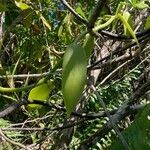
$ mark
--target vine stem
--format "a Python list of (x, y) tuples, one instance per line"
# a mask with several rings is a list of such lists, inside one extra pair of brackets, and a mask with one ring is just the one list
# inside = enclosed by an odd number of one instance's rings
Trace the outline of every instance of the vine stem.
[[(95, 33), (100, 30), (105, 28), (111, 24), (112, 22), (116, 17), (117, 16), (111, 16), (109, 20), (103, 24), (97, 26), (93, 29), (92, 30), (93, 33)], [(75, 39), (74, 43), (77, 43), (88, 33), (90, 32), (87, 30), (85, 31), (84, 31)]]
[(97, 26), (93, 29), (93, 32), (96, 32), (107, 27), (108, 26), (113, 22), (116, 17), (117, 16), (111, 16), (109, 20), (103, 24), (101, 24)]
[(8, 93), (15, 92), (19, 92), (23, 91), (28, 90), (36, 86), (38, 86), (44, 83), (45, 82), (40, 82), (42, 83), (36, 84), (38, 85), (34, 84), (27, 86), (17, 88), (13, 88), (5, 87), (0, 86), (0, 92), (3, 93)]

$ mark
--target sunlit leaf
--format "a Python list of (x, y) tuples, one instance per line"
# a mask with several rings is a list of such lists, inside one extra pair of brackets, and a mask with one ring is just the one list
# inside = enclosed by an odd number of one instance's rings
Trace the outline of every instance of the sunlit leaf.
[(45, 26), (50, 30), (51, 30), (51, 27), (47, 20), (44, 18), (42, 14), (40, 14), (40, 17)]
[(83, 19), (87, 19), (85, 15), (85, 14), (80, 6), (79, 5), (76, 9), (76, 12), (82, 16), (83, 17), (85, 18)]
[(87, 62), (86, 55), (84, 50), (81, 46), (74, 43), (70, 45), (69, 45), (64, 55), (63, 61), (63, 65), (62, 84), (62, 90), (64, 101), (67, 110), (67, 114), (69, 117), (71, 113), (77, 104), (81, 95), (83, 91), (86, 79), (87, 66)]
[(63, 27), (62, 25), (61, 25), (58, 30), (58, 36), (61, 36), (62, 35)]
[(15, 0), (15, 2), (16, 6), (20, 8), (22, 10), (24, 10), (30, 8), (30, 6), (25, 3), (22, 2), (22, 0), (19, 1)]
[[(31, 90), (28, 97), (28, 100), (32, 101), (33, 100), (46, 100), (48, 97), (53, 87), (53, 81), (51, 80), (46, 83), (42, 83), (44, 84), (39, 85)], [(40, 80), (39, 83), (43, 81), (41, 80)]]

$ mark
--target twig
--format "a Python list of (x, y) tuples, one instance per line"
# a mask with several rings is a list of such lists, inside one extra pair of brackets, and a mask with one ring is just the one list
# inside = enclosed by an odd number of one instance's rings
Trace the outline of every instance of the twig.
[[(77, 121), (73, 123), (63, 126), (64, 125), (58, 125), (57, 127), (53, 128), (45, 128), (47, 127), (43, 128), (26, 128), (20, 127), (22, 128), (16, 127), (11, 127), (5, 128), (1, 128), (2, 131), (48, 131), (46, 130), (51, 131), (60, 130), (73, 127), (73, 126), (77, 126), (81, 124), (86, 121), (88, 121), (91, 119), (89, 118), (83, 118), (85, 119), (81, 119), (80, 121)], [(134, 105), (129, 107), (129, 111), (132, 112), (134, 112), (140, 109), (141, 109), (147, 105), (148, 104), (141, 104), (137, 105)], [(95, 115), (95, 118), (99, 118), (98, 114), (96, 117)], [(21, 125), (24, 123), (20, 123), (17, 125)], [(107, 115), (103, 116), (106, 117), (106, 116)], [(115, 112), (117, 112), (116, 110)]]
[(6, 131), (48, 131), (46, 130), (53, 132), (51, 131), (61, 130), (73, 127), (81, 124), (85, 121), (88, 121), (88, 119), (81, 119), (83, 120), (76, 121), (72, 123), (65, 125), (61, 125), (63, 124), (56, 126), (58, 127), (50, 128), (1, 128), (1, 130)]
[[(28, 102), (24, 100), (25, 101), (20, 102), (22, 103), (17, 103), (17, 102), (12, 104), (6, 108), (2, 111), (0, 111), (0, 118), (2, 118), (10, 114), (14, 111), (18, 109), (23, 105), (33, 104), (37, 104), (47, 107), (53, 108), (60, 111), (66, 112), (66, 109), (63, 107), (59, 105), (54, 104), (45, 102), (43, 101), (34, 100), (33, 102)], [(82, 113), (72, 112), (72, 115), (77, 116), (81, 118), (96, 119), (94, 118), (105, 117), (106, 115), (106, 113), (102, 111), (103, 112), (96, 113), (92, 113), (92, 112), (88, 114), (84, 113)], [(110, 111), (110, 114), (114, 114), (116, 111), (117, 110), (114, 110)]]
[(23, 103), (14, 103), (12, 104), (8, 107), (2, 111), (0, 111), (0, 118), (2, 118), (10, 114), (17, 109), (21, 107), (21, 106), (26, 104), (26, 102), (21, 102)]
[[(137, 45), (136, 42), (133, 42), (131, 43), (126, 46), (122, 48), (120, 47), (114, 50), (107, 56), (97, 61), (91, 65), (90, 65), (87, 67), (89, 70), (93, 68), (105, 60), (109, 58), (113, 55), (117, 54), (119, 52), (123, 52), (128, 49)], [(142, 37), (138, 40), (140, 44), (141, 43), (142, 44), (145, 39), (149, 38), (149, 35), (144, 35), (146, 36)]]
[(125, 62), (119, 66), (115, 69), (103, 79), (99, 85), (101, 85), (105, 83), (110, 77), (123, 67), (130, 62), (132, 61), (130, 60), (129, 60)]
[[(33, 102), (29, 102), (29, 101), (24, 100), (20, 103), (16, 103), (18, 102), (12, 104), (6, 108), (2, 111), (0, 111), (0, 118), (2, 118), (10, 114), (14, 111), (18, 109), (23, 105), (34, 104), (38, 104), (43, 106), (48, 107), (61, 111), (66, 112), (66, 110), (63, 106), (51, 103), (47, 103), (45, 99), (45, 101), (41, 101), (35, 100)], [(104, 111), (102, 111), (97, 113), (93, 112), (86, 114), (88, 113), (82, 113), (72, 112), (72, 115), (82, 118), (86, 118), (90, 120), (102, 117), (106, 117), (106, 112)], [(116, 109), (114, 110), (109, 111), (110, 114), (112, 115), (118, 110)]]
[(2, 75), (1, 74), (0, 79), (6, 79), (4, 78), (8, 79), (6, 78), (12, 78), (13, 75), (13, 78), (30, 78), (28, 77), (33, 78), (44, 77), (52, 73), (48, 72), (44, 72), (46, 73), (36, 74), (26, 74), (12, 75)]
[(119, 62), (130, 60), (132, 58), (136, 58), (139, 53), (139, 51), (135, 51), (137, 52), (133, 52), (131, 56), (131, 54), (125, 54), (117, 58), (112, 59), (114, 60), (109, 60), (105, 62), (104, 63), (99, 65), (100, 66), (96, 66), (92, 68), (90, 69), (93, 70), (94, 70), (106, 67), (110, 65), (113, 65), (115, 62), (115, 64)]
[(150, 57), (150, 55), (148, 55), (145, 59), (141, 61), (138, 65), (131, 70), (122, 77), (114, 82), (112, 83), (114, 84), (118, 82), (124, 78), (132, 72), (142, 64)]
[(49, 114), (47, 115), (46, 115), (40, 118), (38, 117), (32, 120), (33, 119), (28, 119), (21, 123), (17, 123), (11, 124), (7, 127), (13, 127), (22, 126), (28, 123), (38, 122), (42, 120), (44, 120), (51, 117), (52, 116), (54, 116)]

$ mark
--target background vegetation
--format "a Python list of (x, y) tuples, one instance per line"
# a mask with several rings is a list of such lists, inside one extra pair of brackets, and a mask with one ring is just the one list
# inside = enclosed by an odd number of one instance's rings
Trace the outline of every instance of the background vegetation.
[[(149, 105), (150, 95), (150, 5), (149, 0), (78, 0), (25, 0), (8, 0), (10, 1), (0, 0), (0, 148), (5, 150), (14, 149), (14, 150), (21, 149), (34, 150), (39, 149), (43, 150), (56, 149), (90, 149), (94, 150), (101, 149), (120, 149), (146, 150), (150, 149), (150, 109)], [(65, 61), (71, 61), (70, 65), (64, 65)], [(80, 74), (82, 79), (86, 78), (86, 82), (79, 79)], [(68, 52), (73, 53), (70, 60), (69, 56)], [(68, 77), (71, 77), (71, 81), (67, 82)], [(66, 83), (69, 88), (65, 91)], [(86, 67), (80, 66), (87, 63)], [(69, 74), (74, 69), (73, 75)], [(67, 100), (70, 96), (72, 99)], [(78, 98), (73, 99), (73, 96)]]

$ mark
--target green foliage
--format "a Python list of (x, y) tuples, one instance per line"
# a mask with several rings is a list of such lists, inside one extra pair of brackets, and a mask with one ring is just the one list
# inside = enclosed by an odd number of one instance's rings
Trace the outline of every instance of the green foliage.
[[(32, 101), (33, 100), (39, 100), (43, 101), (48, 99), (50, 93), (53, 88), (53, 81), (51, 80), (49, 81), (46, 82), (48, 83), (43, 83), (40, 85), (36, 85), (38, 86), (34, 88), (30, 91), (28, 98), (28, 100)], [(41, 80), (37, 83), (40, 84), (42, 82), (43, 82), (44, 79)]]
[(123, 24), (128, 30), (131, 35), (134, 39), (138, 46), (140, 47), (138, 40), (132, 28), (128, 22), (127, 21), (124, 15), (123, 17), (121, 14), (118, 14), (117, 16), (123, 23)]
[(30, 6), (23, 2), (21, 1), (23, 0), (16, 0), (15, 2), (16, 6), (20, 8), (22, 10), (29, 9), (30, 7)]
[[(132, 22), (132, 18), (130, 13), (128, 12), (123, 12), (123, 16), (124, 18), (132, 28), (133, 25)], [(124, 26), (124, 34), (129, 37), (130, 35), (130, 33), (125, 25)]]
[[(45, 81), (43, 84), (44, 79), (42, 79), (37, 83), (40, 85), (38, 85), (31, 90), (28, 97), (28, 100), (32, 102), (35, 100), (40, 101), (48, 101), (49, 95), (51, 92), (53, 88), (54, 84), (53, 80), (50, 80), (45, 83)], [(29, 113), (33, 115), (33, 116), (40, 115), (38, 116), (43, 116), (45, 114), (49, 111), (49, 109), (41, 105), (35, 104), (30, 104), (29, 106), (28, 104), (28, 109)]]
[[(130, 83), (137, 80), (141, 72), (140, 72), (138, 67), (131, 72), (125, 76), (124, 80), (114, 81), (104, 86), (99, 86), (97, 87), (100, 95), (106, 105), (108, 110), (110, 111), (116, 109), (127, 99), (131, 96), (131, 91), (132, 91)], [(73, 147), (71, 148), (74, 148), (79, 145), (82, 140), (84, 140), (88, 135), (89, 137), (93, 134), (99, 129), (106, 123), (108, 119), (106, 118), (100, 117), (102, 118), (96, 119), (93, 121), (89, 121), (83, 124), (78, 127), (76, 132), (73, 138), (72, 145)], [(103, 109), (99, 102), (99, 101), (94, 93), (88, 98), (84, 111), (86, 113), (92, 113), (90, 112), (98, 113), (102, 111), (103, 111)], [(110, 146), (112, 142), (114, 135), (115, 137), (114, 131), (110, 131), (105, 137), (105, 138), (100, 139), (99, 142), (98, 141), (95, 146), (94, 144), (92, 147), (92, 149), (98, 150), (96, 149), (108, 149)]]
[(132, 0), (130, 1), (133, 6), (134, 7), (138, 9), (144, 9), (150, 7), (145, 3), (149, 1), (147, 0)]
[[(41, 0), (32, 0), (28, 1), (18, 0), (13, 1), (4, 1), (4, 3), (0, 3), (0, 12), (5, 15), (2, 21), (2, 32), (0, 68), (0, 95), (1, 99), (0, 104), (0, 111), (4, 110), (14, 101), (20, 103), (22, 99), (26, 99), (32, 102), (39, 99), (40, 103), (44, 102), (44, 106), (35, 104), (23, 105), (4, 119), (0, 119), (0, 128), (8, 127), (12, 124), (21, 123), (16, 125), (21, 128), (41, 128), (45, 127), (49, 130), (41, 131), (23, 131), (25, 132), (4, 131), (7, 136), (26, 145), (33, 145), (38, 143), (44, 149), (51, 149), (51, 147), (59, 145), (63, 140), (71, 144), (66, 148), (73, 149), (78, 149), (78, 147), (83, 141), (92, 136), (108, 122), (108, 117), (98, 117), (94, 119), (89, 118), (74, 128), (74, 135), (71, 130), (59, 128), (53, 131), (53, 129), (66, 124), (66, 108), (68, 117), (79, 102), (78, 113), (82, 113), (83, 117), (73, 116), (69, 125), (74, 121), (82, 121), (84, 115), (96, 115), (99, 113), (104, 112), (104, 108), (100, 105), (99, 100), (90, 88), (91, 81), (98, 78), (94, 85), (106, 105), (108, 111), (114, 111), (124, 104), (124, 101), (130, 98), (135, 90), (141, 87), (146, 81), (147, 77), (145, 73), (144, 79), (140, 79), (147, 69), (149, 51), (146, 36), (142, 36), (143, 39), (141, 52), (134, 56), (137, 51), (137, 45), (126, 50), (124, 48), (132, 43), (132, 39), (123, 39), (117, 38), (126, 36), (132, 38), (138, 45), (139, 36), (136, 37), (135, 31), (140, 32), (150, 28), (150, 19), (148, 15), (149, 0), (115, 0), (108, 1), (102, 9), (96, 21), (92, 33), (83, 22), (78, 19), (63, 5), (61, 1)], [(136, 149), (140, 148), (137, 143), (144, 146), (142, 149), (147, 149), (149, 135), (145, 129), (148, 128), (149, 123), (145, 115), (149, 113), (149, 108), (145, 108), (135, 119), (132, 111), (128, 117), (132, 123), (127, 130), (124, 124), (124, 118), (118, 123), (124, 131), (122, 132), (132, 148)], [(68, 1), (69, 5), (83, 18), (88, 22), (97, 1), (86, 0), (79, 0), (77, 1)], [(114, 139), (112, 149), (123, 148), (118, 139), (115, 139), (111, 136), (117, 136), (113, 130), (100, 139), (88, 149), (96, 150), (97, 149), (108, 149)], [(146, 103), (148, 98), (143, 97), (138, 101), (136, 101), (137, 104)], [(2, 146), (3, 149), (15, 149), (20, 148), (6, 144), (10, 146)], [(87, 90), (81, 102), (79, 101), (84, 89)], [(105, 83), (101, 84), (105, 77), (110, 75), (109, 79)], [(124, 62), (128, 62), (122, 68), (116, 71)], [(91, 66), (100, 60), (99, 64), (95, 65), (96, 69)], [(38, 86), (25, 88), (33, 84)], [(105, 30), (109, 35), (103, 33), (101, 30)], [(67, 131), (67, 136), (63, 137), (64, 132)], [(15, 88), (22, 88), (16, 92)], [(58, 137), (62, 138), (56, 142)], [(32, 77), (27, 75), (32, 73)], [(102, 61), (99, 59), (107, 58)], [(48, 76), (45, 73), (50, 72)], [(70, 136), (70, 139), (64, 139)], [(130, 54), (130, 59), (127, 55)]]
[(87, 20), (87, 18), (84, 13), (81, 7), (82, 6), (78, 6), (76, 9), (76, 12), (82, 16), (83, 18)]
[(85, 36), (87, 37), (86, 38), (84, 42), (83, 49), (84, 47), (86, 54), (88, 60), (93, 50), (94, 46), (94, 36), (89, 34)]
[(150, 27), (150, 16), (146, 19), (145, 28), (145, 29), (149, 29)]
[[(21, 132), (19, 131), (5, 131), (5, 134), (10, 138), (16, 141), (21, 141), (21, 139), (23, 136)], [(7, 120), (5, 120), (1, 118), (0, 121), (0, 128), (4, 128), (5, 127), (6, 128), (11, 125), (11, 122)]]
[(64, 100), (65, 105), (67, 110), (67, 115), (69, 116), (73, 110), (79, 100), (80, 97), (83, 91), (85, 85), (87, 69), (86, 70), (87, 62), (85, 51), (81, 46), (76, 44), (77, 43), (72, 43), (74, 44), (69, 45), (65, 53), (63, 60), (63, 66), (62, 85), (62, 89)]
[[(138, 150), (145, 149), (143, 150), (148, 150), (150, 147), (150, 140), (149, 142), (150, 136), (150, 120), (149, 116), (150, 112), (150, 105), (148, 104), (147, 106), (142, 109), (136, 117), (136, 118), (132, 124), (126, 129), (122, 132), (123, 135), (126, 141), (129, 145), (130, 148), (134, 150), (134, 149)], [(114, 150), (118, 149), (123, 150), (124, 148), (122, 144), (119, 140), (116, 140), (112, 145), (110, 149)]]

